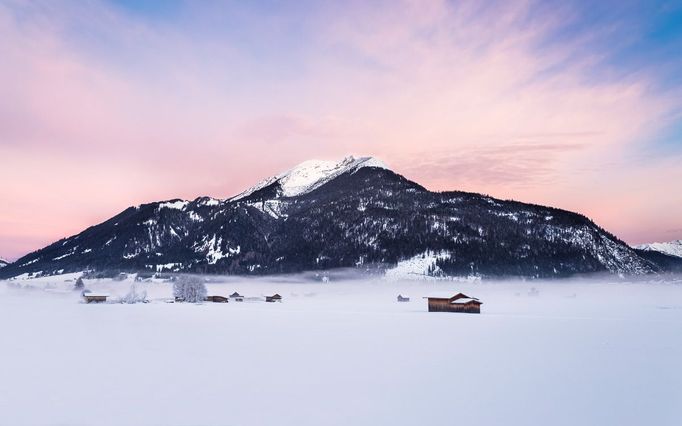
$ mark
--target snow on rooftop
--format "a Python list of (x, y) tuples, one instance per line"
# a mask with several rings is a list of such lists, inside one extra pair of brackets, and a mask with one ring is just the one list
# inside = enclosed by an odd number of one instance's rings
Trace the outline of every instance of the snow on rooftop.
[(232, 200), (238, 200), (251, 194), (278, 181), (282, 191), (281, 195), (287, 197), (294, 196), (309, 192), (340, 175), (347, 172), (353, 172), (364, 167), (374, 167), (388, 169), (385, 163), (373, 157), (361, 157), (357, 158), (349, 156), (340, 161), (308, 160), (285, 172), (264, 180), (252, 187), (232, 198)]
[[(451, 291), (441, 291), (431, 292), (425, 295), (424, 298), (438, 298), (449, 299), (454, 296), (460, 293), (460, 291), (453, 290)], [(466, 298), (458, 299), (458, 301), (463, 300), (478, 300), (477, 298), (473, 297), (468, 297)]]
[(465, 304), (474, 301), (481, 303), (480, 302), (478, 299), (474, 298), (461, 298), (450, 302), (452, 304)]

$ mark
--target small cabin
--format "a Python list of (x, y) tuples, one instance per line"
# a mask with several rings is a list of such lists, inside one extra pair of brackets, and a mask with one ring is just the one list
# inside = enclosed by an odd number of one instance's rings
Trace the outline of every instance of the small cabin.
[(90, 303), (92, 302), (97, 303), (101, 303), (106, 302), (106, 301), (109, 296), (108, 294), (103, 293), (99, 293), (87, 292), (82, 295), (86, 302), (86, 303)]
[(476, 298), (470, 297), (462, 293), (458, 293), (451, 297), (426, 297), (428, 301), (428, 312), (448, 312), (471, 313), (480, 314), (480, 306), (483, 304)]
[(212, 295), (214, 296), (207, 296), (205, 299), (205, 301), (216, 303), (228, 303), (228, 299), (229, 300), (227, 297), (216, 295)]
[(266, 302), (281, 302), (283, 297), (278, 294), (275, 294), (271, 296), (266, 296)]
[(229, 299), (235, 302), (243, 302), (244, 300), (244, 296), (241, 295), (237, 292), (235, 292), (229, 296)]
[(397, 297), (397, 302), (409, 302), (410, 300), (410, 298), (406, 296), (403, 296), (399, 294)]

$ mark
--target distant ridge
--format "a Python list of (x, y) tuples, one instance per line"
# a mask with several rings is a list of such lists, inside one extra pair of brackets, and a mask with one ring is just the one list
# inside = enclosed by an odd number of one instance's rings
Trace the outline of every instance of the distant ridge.
[(648, 251), (654, 251), (666, 254), (668, 255), (682, 258), (682, 240), (674, 240), (676, 241), (664, 242), (659, 242), (644, 244), (636, 246), (637, 249)]

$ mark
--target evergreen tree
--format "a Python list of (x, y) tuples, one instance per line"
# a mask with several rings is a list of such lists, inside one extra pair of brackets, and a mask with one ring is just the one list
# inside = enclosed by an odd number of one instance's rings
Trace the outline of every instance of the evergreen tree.
[(79, 277), (76, 281), (74, 288), (75, 291), (83, 290), (85, 287), (84, 288), (84, 283), (82, 277)]

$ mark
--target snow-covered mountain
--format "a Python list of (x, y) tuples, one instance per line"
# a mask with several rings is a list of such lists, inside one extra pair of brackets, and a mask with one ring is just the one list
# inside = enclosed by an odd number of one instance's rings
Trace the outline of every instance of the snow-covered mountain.
[(389, 270), (392, 276), (403, 269), (433, 277), (478, 276), (562, 277), (577, 274), (599, 272), (626, 274), (650, 273), (663, 269), (656, 259), (632, 248), (582, 215), (554, 208), (492, 198), (484, 195), (457, 191), (433, 192), (393, 172), (377, 159), (348, 157), (338, 162), (310, 161), (263, 181), (238, 195), (224, 200), (202, 197), (192, 201), (170, 200), (131, 207), (108, 220), (23, 257), (0, 271), (0, 277), (80, 271), (87, 269), (102, 271), (163, 271), (232, 274), (273, 274), (346, 267), (377, 271)]
[(682, 240), (675, 240), (677, 241), (665, 242), (657, 242), (646, 244), (636, 246), (637, 249), (648, 251), (654, 251), (662, 253), (670, 256), (674, 256), (682, 258)]
[(0, 258), (0, 268), (6, 267), (9, 263), (8, 261), (2, 258)]

